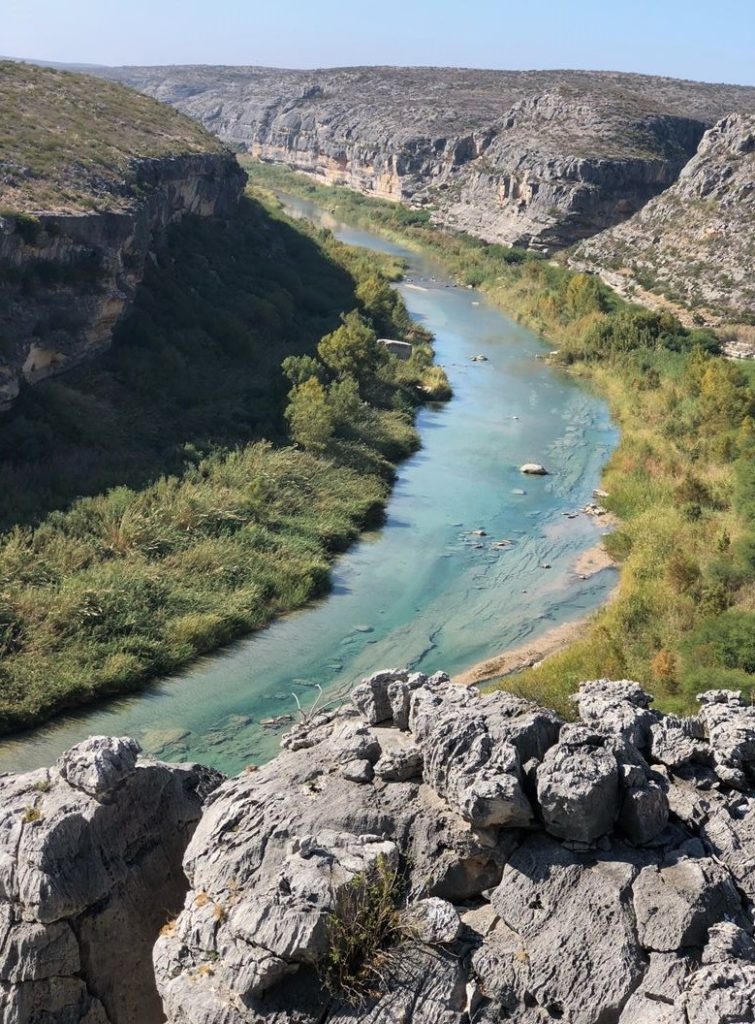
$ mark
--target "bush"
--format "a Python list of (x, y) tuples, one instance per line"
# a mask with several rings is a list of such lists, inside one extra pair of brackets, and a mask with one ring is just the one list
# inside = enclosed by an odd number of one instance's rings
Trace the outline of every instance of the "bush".
[(400, 886), (397, 872), (382, 855), (372, 872), (356, 875), (350, 884), (341, 889), (327, 923), (328, 945), (324, 980), (327, 988), (334, 996), (357, 1006), (385, 989), (385, 970), (393, 954), (392, 950), (402, 939), (401, 921), (398, 906)]

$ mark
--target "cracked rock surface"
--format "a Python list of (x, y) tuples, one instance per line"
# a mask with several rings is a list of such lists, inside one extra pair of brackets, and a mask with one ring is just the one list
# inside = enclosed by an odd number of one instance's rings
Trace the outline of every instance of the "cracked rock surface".
[(195, 765), (174, 766), (138, 757), (139, 747), (132, 739), (93, 737), (64, 754), (53, 769), (0, 778), (0, 1019), (5, 1024), (155, 1024), (164, 1019), (149, 956), (161, 926), (180, 906), (187, 886), (180, 861), (200, 814), (203, 800), (222, 777), (215, 771)]
[[(755, 719), (737, 693), (701, 694), (701, 712), (690, 720), (661, 716), (636, 682), (597, 680), (583, 685), (575, 699), (582, 721), (565, 724), (557, 716), (513, 695), (461, 689), (441, 673), (428, 677), (393, 669), (368, 678), (353, 691), (353, 703), (297, 726), (282, 741), (282, 752), (272, 763), (224, 782), (214, 792), (183, 859), (190, 886), (182, 912), (158, 940), (154, 952), (156, 980), (169, 1024), (384, 1024), (546, 1024), (728, 1024), (755, 1020), (755, 948), (752, 907), (755, 890)], [(399, 912), (406, 927), (375, 991), (356, 1009), (323, 986), (332, 915), (356, 878), (372, 878), (378, 864), (390, 864), (404, 879)]]

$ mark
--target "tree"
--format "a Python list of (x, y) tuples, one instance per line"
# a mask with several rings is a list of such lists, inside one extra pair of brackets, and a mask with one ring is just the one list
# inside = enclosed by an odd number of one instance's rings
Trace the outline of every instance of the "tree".
[(590, 313), (605, 311), (605, 303), (599, 280), (595, 276), (586, 274), (577, 274), (570, 278), (566, 290), (566, 307), (573, 316), (579, 318)]
[(334, 426), (332, 414), (325, 389), (315, 377), (311, 377), (294, 387), (289, 394), (289, 403), (285, 413), (289, 425), (292, 438), (306, 448), (321, 448), (325, 446), (333, 433)]
[(358, 380), (362, 380), (374, 372), (380, 357), (380, 353), (375, 333), (360, 314), (355, 310), (343, 316), (343, 324), (335, 331), (323, 337), (318, 346), (318, 353), (322, 361), (331, 371), (340, 376), (350, 374)]
[(328, 385), (328, 400), (335, 425), (354, 425), (364, 413), (365, 404), (360, 396), (357, 381), (349, 373)]
[(282, 370), (294, 386), (302, 384), (308, 379), (313, 378), (323, 383), (325, 375), (324, 367), (315, 357), (307, 355), (300, 356), (287, 356), (282, 363)]
[(411, 319), (399, 295), (382, 276), (374, 274), (365, 278), (358, 286), (356, 290), (356, 296), (364, 306), (365, 310), (378, 330), (389, 333), (398, 328), (400, 332), (405, 332), (411, 328)]

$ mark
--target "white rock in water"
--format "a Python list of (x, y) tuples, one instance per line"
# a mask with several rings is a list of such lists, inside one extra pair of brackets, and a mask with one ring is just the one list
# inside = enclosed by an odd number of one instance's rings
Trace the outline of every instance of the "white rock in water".
[(520, 466), (520, 472), (530, 475), (549, 475), (548, 470), (543, 465), (536, 463), (526, 463)]

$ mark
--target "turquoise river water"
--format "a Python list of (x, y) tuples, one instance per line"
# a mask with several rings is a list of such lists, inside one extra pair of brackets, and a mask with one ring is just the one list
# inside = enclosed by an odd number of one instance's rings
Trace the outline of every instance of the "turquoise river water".
[[(327, 597), (138, 694), (102, 704), (0, 742), (0, 771), (28, 769), (51, 763), (62, 750), (90, 734), (133, 735), (148, 752), (169, 760), (200, 760), (230, 773), (272, 757), (278, 748), (278, 732), (263, 721), (295, 713), (294, 691), (305, 706), (316, 697), (315, 684), (334, 689), (381, 667), (404, 666), (455, 673), (600, 606), (616, 580), (610, 569), (582, 581), (573, 570), (576, 559), (598, 541), (599, 528), (589, 516), (567, 517), (589, 499), (618, 436), (604, 402), (574, 379), (538, 359), (547, 349), (536, 335), (509, 319), (473, 290), (453, 286), (433, 262), (378, 237), (335, 222), (309, 203), (285, 197), (290, 212), (326, 223), (344, 242), (402, 255), (408, 262), (407, 279), (399, 286), (412, 315), (435, 333), (436, 360), (446, 368), (454, 390), (452, 402), (420, 410), (418, 421), (423, 449), (401, 465), (383, 528), (363, 538), (334, 564), (332, 591)], [(528, 461), (544, 462), (552, 475), (524, 478), (517, 467)], [(497, 549), (493, 543), (504, 538), (514, 543)], [(488, 357), (486, 362), (471, 361), (478, 352)]]

